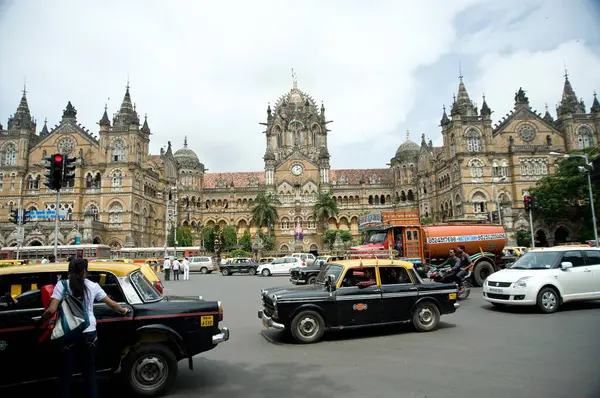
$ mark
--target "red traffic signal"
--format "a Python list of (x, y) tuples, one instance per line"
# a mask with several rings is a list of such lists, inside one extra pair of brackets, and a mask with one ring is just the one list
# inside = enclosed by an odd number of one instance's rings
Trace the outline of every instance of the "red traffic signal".
[(524, 195), (523, 197), (523, 201), (525, 209), (526, 210), (531, 210), (532, 208), (532, 199), (530, 195)]
[(59, 163), (57, 162), (62, 162), (63, 160), (63, 156), (60, 154), (55, 154), (54, 157), (54, 162)]

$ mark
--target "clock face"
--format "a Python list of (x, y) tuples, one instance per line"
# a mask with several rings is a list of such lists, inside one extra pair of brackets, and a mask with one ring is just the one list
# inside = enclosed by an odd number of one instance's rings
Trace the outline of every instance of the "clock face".
[(58, 151), (62, 154), (68, 154), (72, 152), (75, 147), (75, 141), (71, 138), (62, 138), (58, 143)]
[(291, 169), (292, 174), (296, 176), (298, 176), (303, 173), (303, 169), (302, 165), (298, 164), (294, 164)]
[(517, 131), (520, 137), (523, 141), (528, 142), (532, 141), (535, 137), (536, 136), (536, 132), (535, 127), (530, 124), (524, 124), (520, 126), (519, 127)]

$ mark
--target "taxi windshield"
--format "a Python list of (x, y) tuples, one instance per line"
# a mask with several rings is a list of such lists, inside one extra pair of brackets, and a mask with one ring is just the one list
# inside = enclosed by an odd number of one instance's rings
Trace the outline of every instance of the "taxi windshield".
[(157, 301), (163, 298), (162, 296), (156, 289), (148, 279), (144, 276), (142, 272), (136, 271), (129, 276), (133, 285), (142, 299), (146, 302)]
[(532, 270), (537, 269), (548, 269), (552, 268), (561, 252), (555, 251), (542, 251), (538, 252), (529, 252), (525, 254), (516, 261), (509, 269), (528, 269)]
[(369, 240), (369, 243), (380, 243), (385, 241), (386, 237), (387, 234), (384, 232), (380, 232), (372, 235)]
[(331, 264), (321, 270), (318, 275), (315, 283), (319, 283), (324, 284), (327, 275), (331, 274), (335, 276), (335, 283), (338, 280), (343, 270), (343, 267), (339, 265), (333, 264)]

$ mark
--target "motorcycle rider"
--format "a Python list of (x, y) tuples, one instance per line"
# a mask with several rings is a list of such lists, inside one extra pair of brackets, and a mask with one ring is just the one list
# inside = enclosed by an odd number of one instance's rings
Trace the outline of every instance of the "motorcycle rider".
[(463, 288), (462, 278), (459, 277), (458, 274), (461, 270), (461, 268), (469, 266), (471, 262), (470, 256), (465, 252), (465, 245), (459, 245), (456, 250), (457, 265), (452, 268), (452, 275), (453, 279), (458, 286), (460, 292)]

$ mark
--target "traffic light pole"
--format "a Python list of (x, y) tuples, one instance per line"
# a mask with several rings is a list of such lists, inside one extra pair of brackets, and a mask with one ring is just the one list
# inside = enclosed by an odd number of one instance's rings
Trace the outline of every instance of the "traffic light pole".
[(60, 194), (60, 189), (57, 189), (56, 197), (55, 212), (55, 216), (54, 237), (54, 253), (55, 261), (57, 261), (58, 246), (58, 242), (59, 220), (59, 216)]
[(22, 244), (23, 243), (20, 239), (21, 228), (23, 228), (23, 222), (24, 212), (20, 204), (19, 204), (17, 220), (17, 254), (16, 259), (18, 260), (20, 259), (20, 255)]
[(529, 213), (530, 231), (531, 238), (531, 242), (532, 248), (535, 248), (535, 239), (533, 221), (533, 216), (532, 214), (533, 212), (530, 208)]

